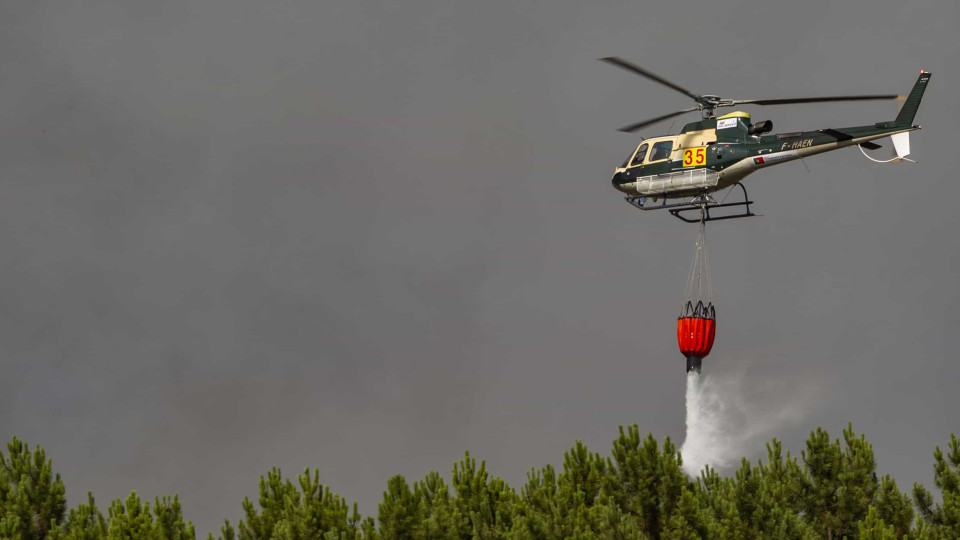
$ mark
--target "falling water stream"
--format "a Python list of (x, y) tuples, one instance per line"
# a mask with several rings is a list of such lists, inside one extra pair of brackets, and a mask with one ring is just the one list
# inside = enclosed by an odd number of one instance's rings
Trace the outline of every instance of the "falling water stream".
[(821, 392), (816, 381), (796, 378), (789, 382), (752, 375), (747, 371), (731, 370), (726, 372), (703, 374), (692, 371), (687, 373), (686, 390), (686, 437), (680, 449), (687, 474), (696, 478), (707, 464), (723, 473), (738, 465), (743, 456), (752, 460), (765, 455), (764, 444), (774, 437), (784, 437), (786, 429), (803, 419), (813, 403), (817, 401)]
[(688, 474), (695, 476), (707, 465), (716, 468), (726, 468), (736, 456), (731, 455), (731, 430), (724, 424), (723, 417), (724, 411), (722, 401), (706, 377), (695, 371), (687, 372), (686, 394), (686, 437), (681, 448), (685, 468)]

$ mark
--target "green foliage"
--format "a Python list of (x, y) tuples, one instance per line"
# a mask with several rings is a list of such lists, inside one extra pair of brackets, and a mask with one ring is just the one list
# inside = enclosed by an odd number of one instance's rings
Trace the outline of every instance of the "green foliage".
[(70, 509), (66, 525), (63, 531), (59, 531), (54, 537), (64, 540), (97, 540), (108, 537), (108, 523), (97, 507), (92, 494), (88, 492), (86, 505), (82, 503), (75, 509)]
[(475, 459), (466, 453), (465, 457), (454, 465), (451, 480), (454, 491), (453, 496), (441, 475), (431, 471), (422, 481), (416, 483), (412, 489), (402, 476), (395, 476), (390, 479), (379, 508), (379, 536), (385, 540), (446, 538), (453, 539), (496, 539), (509, 537), (517, 497), (514, 491), (500, 478), (489, 476), (484, 461), (478, 467)]
[(806, 449), (802, 454), (807, 478), (807, 484), (803, 510), (816, 531), (824, 538), (837, 539), (847, 536), (854, 537), (857, 532), (856, 523), (864, 518), (878, 488), (878, 484), (875, 471), (876, 467), (872, 447), (863, 436), (856, 438), (851, 425), (844, 432), (845, 448), (841, 448), (839, 441), (830, 442), (829, 435), (820, 428), (813, 432), (807, 442)]
[[(319, 472), (307, 469), (297, 477), (299, 489), (288, 479), (283, 479), (280, 469), (274, 467), (265, 478), (261, 475), (259, 485), (259, 511), (247, 497), (242, 504), (246, 517), (238, 525), (240, 540), (306, 540), (310, 539), (339, 540), (352, 540), (359, 537), (361, 519), (354, 503), (352, 514), (345, 500), (319, 483)], [(228, 527), (232, 535), (232, 528), (227, 524), (223, 531), (226, 537)]]
[(885, 523), (893, 527), (896, 538), (901, 538), (909, 532), (914, 516), (913, 508), (909, 496), (900, 492), (894, 480), (889, 475), (884, 475), (881, 480), (879, 492), (873, 504), (872, 509), (876, 509), (877, 517)]
[[(530, 470), (519, 494), (468, 453), (454, 464), (449, 481), (435, 471), (411, 485), (400, 475), (389, 478), (376, 519), (361, 517), (357, 508), (319, 482), (319, 471), (307, 469), (291, 482), (276, 467), (260, 478), (258, 503), (243, 499), (244, 518), (235, 527), (226, 520), (220, 530), (222, 540), (442, 540), (619, 540), (736, 538), (792, 540), (833, 539), (887, 540), (907, 538), (927, 540), (960, 539), (960, 441), (952, 434), (947, 452), (934, 450), (935, 485), (943, 495), (939, 504), (925, 487), (914, 483), (912, 502), (889, 475), (878, 479), (872, 446), (848, 424), (841, 443), (819, 427), (811, 433), (798, 461), (775, 439), (767, 445), (767, 457), (754, 464), (744, 459), (734, 474), (724, 477), (708, 465), (693, 482), (685, 474), (681, 455), (668, 438), (661, 444), (649, 434), (642, 438), (636, 425), (621, 428), (608, 458), (590, 450), (579, 440), (564, 455), (560, 471), (550, 465)], [(106, 519), (91, 496), (67, 513), (64, 487), (41, 448), (31, 451), (14, 437), (7, 455), (0, 454), (0, 540), (98, 540), (102, 539), (193, 540), (194, 526), (184, 519), (178, 497), (157, 497), (146, 503), (136, 493), (111, 503)]]
[(54, 475), (52, 471), (52, 460), (46, 458), (45, 451), (38, 446), (31, 454), (27, 445), (15, 437), (7, 445), (8, 452), (7, 457), (0, 451), (0, 537), (27, 540), (37, 540), (46, 538), (63, 520), (66, 509), (65, 489), (59, 474)]
[(517, 496), (504, 480), (498, 477), (491, 478), (486, 470), (486, 464), (482, 460), (479, 469), (474, 458), (467, 451), (465, 457), (453, 465), (452, 484), (456, 494), (453, 505), (457, 508), (456, 516), (459, 520), (458, 529), (461, 538), (469, 538), (479, 540), (505, 538), (511, 527), (513, 511)]
[(439, 473), (432, 471), (421, 481), (414, 486), (414, 496), (421, 501), (421, 524), (416, 533), (416, 537), (429, 538), (459, 538), (458, 525), (460, 521), (459, 511), (451, 496), (449, 489), (443, 478)]
[(383, 494), (384, 502), (380, 504), (379, 509), (380, 534), (384, 540), (396, 540), (420, 536), (414, 534), (423, 519), (421, 507), (420, 508), (421, 498), (416, 496), (402, 476), (398, 475), (391, 478), (388, 482), (388, 489)]
[(619, 437), (613, 441), (613, 459), (611, 463), (611, 474), (606, 477), (605, 487), (615, 503), (626, 513), (635, 517), (639, 523), (640, 530), (655, 539), (660, 537), (663, 524), (668, 522), (683, 493), (683, 488), (690, 483), (682, 469), (682, 458), (668, 437), (664, 440), (662, 453), (656, 440), (650, 434), (641, 441), (638, 426), (632, 425), (625, 434), (622, 425), (619, 430)]
[(192, 523), (183, 521), (181, 507), (177, 496), (170, 497), (155, 498), (152, 513), (149, 501), (142, 502), (136, 492), (132, 492), (125, 500), (115, 499), (109, 509), (109, 521), (106, 537), (110, 540), (135, 540), (139, 539), (158, 540), (193, 540), (195, 535)]
[(866, 518), (858, 523), (858, 533), (860, 540), (897, 540), (898, 536), (893, 525), (886, 525), (879, 515), (876, 507), (870, 506)]
[(716, 471), (708, 467), (702, 472), (698, 485), (703, 498), (717, 520), (709, 529), (708, 538), (783, 539), (819, 538), (811, 524), (802, 517), (803, 501), (805, 493), (806, 479), (796, 460), (788, 452), (784, 459), (781, 442), (774, 440), (767, 447), (767, 462), (753, 466), (746, 460), (742, 460), (740, 468), (733, 477), (721, 478)]
[(515, 538), (551, 539), (570, 538), (611, 538), (634, 539), (645, 538), (636, 521), (622, 512), (609, 495), (605, 485), (612, 482), (610, 464), (596, 453), (591, 453), (581, 441), (577, 441), (574, 447), (564, 454), (563, 472), (558, 477), (553, 467), (549, 464), (539, 472), (529, 471), (527, 484), (521, 489), (521, 497), (516, 506), (513, 533)]
[(914, 500), (923, 521), (918, 520), (918, 528), (928, 529), (933, 538), (960, 538), (960, 469), (960, 443), (955, 434), (951, 434), (946, 457), (938, 445), (934, 453), (934, 478), (935, 484), (942, 492), (942, 502), (934, 505), (932, 496), (921, 484), (914, 484)]

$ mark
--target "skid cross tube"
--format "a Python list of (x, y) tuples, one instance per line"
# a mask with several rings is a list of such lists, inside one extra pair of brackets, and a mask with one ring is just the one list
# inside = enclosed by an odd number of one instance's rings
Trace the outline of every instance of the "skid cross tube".
[[(733, 219), (756, 216), (757, 214), (750, 212), (750, 205), (754, 201), (742, 201), (744, 202), (727, 203), (712, 205), (689, 206), (685, 208), (675, 208), (668, 210), (672, 215), (687, 223), (695, 223)], [(711, 216), (710, 211), (717, 208), (723, 208), (726, 207), (745, 207), (745, 212), (720, 216)], [(693, 219), (680, 215), (685, 212), (701, 210), (704, 210), (703, 216)]]
[[(746, 189), (741, 183), (737, 183), (743, 193), (743, 201), (727, 203), (714, 201), (705, 191), (691, 200), (678, 203), (668, 203), (665, 196), (662, 203), (649, 206), (645, 204), (648, 198), (637, 196), (625, 197), (626, 201), (636, 208), (646, 211), (664, 209), (668, 209), (670, 214), (687, 223), (695, 223), (733, 219), (756, 216), (751, 210), (749, 206), (755, 202), (749, 199)], [(742, 207), (742, 213), (718, 216), (711, 216), (710, 211), (715, 208)], [(693, 219), (682, 214), (695, 211), (702, 214)]]

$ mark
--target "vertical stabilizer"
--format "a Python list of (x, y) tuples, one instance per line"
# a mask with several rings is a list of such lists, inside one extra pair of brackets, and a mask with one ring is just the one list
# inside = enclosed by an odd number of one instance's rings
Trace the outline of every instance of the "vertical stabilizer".
[(932, 74), (929, 72), (921, 71), (920, 75), (909, 95), (905, 100), (895, 121), (897, 125), (904, 126), (911, 126), (917, 113), (922, 98), (928, 82)]

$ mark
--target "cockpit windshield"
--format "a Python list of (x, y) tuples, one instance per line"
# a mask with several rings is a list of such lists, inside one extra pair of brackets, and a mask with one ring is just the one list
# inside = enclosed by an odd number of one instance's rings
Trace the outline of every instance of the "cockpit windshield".
[(637, 151), (631, 164), (631, 166), (639, 165), (643, 162), (648, 148), (648, 144), (642, 144)]
[(629, 163), (629, 167), (640, 165), (643, 161), (647, 151), (648, 145), (645, 143), (640, 145), (638, 149), (635, 152), (630, 154), (620, 167), (622, 168), (627, 167)]
[(620, 166), (621, 169), (628, 167), (635, 167), (643, 163), (643, 159), (647, 154), (647, 144), (645, 143), (639, 146), (636, 150), (630, 153)]

